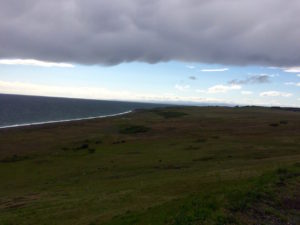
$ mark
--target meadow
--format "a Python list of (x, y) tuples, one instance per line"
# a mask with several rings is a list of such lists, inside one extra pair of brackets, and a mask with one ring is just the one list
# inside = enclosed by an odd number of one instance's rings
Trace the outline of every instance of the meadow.
[(117, 117), (0, 130), (0, 225), (124, 225), (143, 225), (250, 224), (300, 224), (300, 112), (276, 108), (250, 107), (172, 107), (138, 111)]

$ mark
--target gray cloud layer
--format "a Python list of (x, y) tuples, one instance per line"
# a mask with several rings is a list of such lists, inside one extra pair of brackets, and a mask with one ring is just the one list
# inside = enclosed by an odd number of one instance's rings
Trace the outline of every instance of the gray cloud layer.
[(266, 75), (254, 75), (252, 76), (251, 76), (243, 80), (238, 80), (236, 79), (229, 82), (229, 84), (235, 84), (239, 85), (250, 84), (256, 84), (269, 83), (270, 81), (270, 76)]
[(275, 66), (295, 66), (300, 64), (300, 0), (294, 0), (150, 0), (63, 0), (0, 0), (0, 58), (33, 58), (41, 60), (71, 62), (86, 64), (117, 64), (123, 62), (140, 61), (152, 63), (171, 60), (192, 61), (197, 62), (242, 65), (251, 64)]

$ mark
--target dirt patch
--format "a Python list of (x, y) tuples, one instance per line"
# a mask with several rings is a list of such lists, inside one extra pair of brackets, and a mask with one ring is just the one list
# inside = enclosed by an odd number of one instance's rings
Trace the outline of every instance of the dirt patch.
[(151, 128), (145, 126), (139, 125), (130, 125), (132, 126), (127, 126), (120, 129), (120, 133), (123, 134), (134, 134), (143, 133), (147, 132), (151, 130)]
[(189, 168), (189, 166), (183, 165), (163, 165), (159, 166), (155, 166), (156, 169), (165, 170), (179, 170)]
[(25, 206), (41, 198), (39, 194), (32, 194), (32, 195), (17, 197), (12, 198), (10, 199), (4, 200), (0, 200), (0, 209), (9, 209), (20, 208)]
[(206, 156), (204, 157), (193, 159), (194, 162), (205, 161), (215, 160), (214, 159), (216, 158), (213, 156)]
[(296, 196), (296, 198), (292, 199), (293, 198), (288, 198), (283, 200), (283, 204), (286, 209), (290, 209), (299, 210), (300, 213), (300, 196)]
[(10, 157), (5, 158), (1, 160), (0, 159), (0, 163), (10, 163), (26, 160), (30, 158), (27, 156), (21, 156), (14, 154), (16, 155), (14, 155)]
[(116, 142), (115, 140), (112, 144), (114, 145), (119, 144), (123, 144), (127, 142), (124, 140), (118, 140)]
[(190, 145), (191, 146), (186, 147), (185, 150), (189, 150), (190, 151), (195, 150), (199, 150), (200, 148), (199, 147)]

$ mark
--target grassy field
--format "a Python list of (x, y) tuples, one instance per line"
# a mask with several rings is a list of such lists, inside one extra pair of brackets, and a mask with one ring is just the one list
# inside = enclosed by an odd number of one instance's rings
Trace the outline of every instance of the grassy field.
[(176, 107), (152, 110), (142, 110), (118, 117), (0, 130), (0, 225), (118, 225), (129, 224), (145, 225), (240, 224), (300, 224), (300, 113), (285, 110), (255, 107), (229, 108), (221, 107)]

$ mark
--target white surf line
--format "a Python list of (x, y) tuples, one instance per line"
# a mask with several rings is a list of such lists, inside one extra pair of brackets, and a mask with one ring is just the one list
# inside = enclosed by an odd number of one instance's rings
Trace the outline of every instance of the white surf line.
[(0, 129), (11, 128), (21, 127), (28, 126), (41, 125), (46, 124), (59, 123), (68, 122), (77, 121), (88, 120), (101, 118), (112, 117), (128, 114), (133, 112), (134, 111), (131, 110), (127, 111), (120, 113), (108, 115), (97, 116), (93, 117), (80, 118), (70, 119), (62, 120), (52, 121), (40, 122), (28, 123), (12, 125), (4, 126), (0, 127)]

